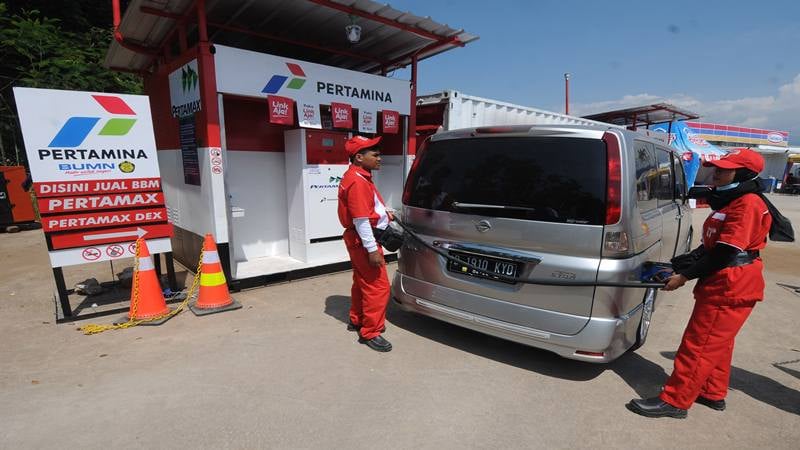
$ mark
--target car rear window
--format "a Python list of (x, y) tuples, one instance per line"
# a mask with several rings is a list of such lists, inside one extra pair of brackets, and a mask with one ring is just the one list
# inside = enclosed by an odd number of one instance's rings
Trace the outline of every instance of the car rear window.
[(444, 140), (428, 143), (406, 185), (408, 206), (457, 213), (552, 222), (601, 225), (605, 218), (606, 172), (606, 153), (604, 143), (598, 139), (551, 137), (488, 137)]

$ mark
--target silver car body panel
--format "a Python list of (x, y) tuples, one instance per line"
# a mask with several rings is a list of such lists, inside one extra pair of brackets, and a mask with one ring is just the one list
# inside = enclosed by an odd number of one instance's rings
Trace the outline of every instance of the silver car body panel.
[[(392, 286), (394, 299), (405, 309), (498, 337), (549, 350), (565, 357), (593, 362), (610, 362), (635, 344), (646, 289), (590, 286), (552, 286), (529, 283), (506, 283), (448, 271), (446, 259), (417, 242), (410, 240), (400, 251), (398, 269)], [(567, 126), (516, 127), (501, 136), (509, 138), (535, 136), (600, 139), (608, 131), (619, 138), (622, 171), (621, 220), (615, 225), (582, 225), (467, 214), (421, 208), (404, 205), (402, 219), (427, 243), (442, 251), (455, 251), (522, 261), (519, 278), (535, 282), (638, 282), (644, 261), (660, 261), (675, 250), (675, 242), (687, 242), (687, 236), (680, 235), (663, 240), (663, 207), (641, 212), (637, 206), (634, 142), (644, 140), (655, 146), (661, 144), (636, 133), (614, 128)], [(630, 249), (624, 256), (609, 255), (602, 249), (606, 232), (621, 232), (628, 236)], [(434, 135), (431, 142), (449, 139), (482, 139), (474, 130), (467, 129)], [(688, 209), (680, 201), (670, 206), (672, 216), (689, 214)], [(666, 228), (678, 233), (675, 217), (668, 217), (673, 223)], [(670, 249), (663, 248), (666, 241)]]

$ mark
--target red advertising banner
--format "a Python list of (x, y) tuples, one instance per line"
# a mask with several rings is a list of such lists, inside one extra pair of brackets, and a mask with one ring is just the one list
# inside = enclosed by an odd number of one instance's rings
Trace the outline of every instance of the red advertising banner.
[(268, 101), (269, 119), (270, 123), (286, 125), (294, 125), (294, 100), (280, 96), (268, 95), (267, 99)]
[(57, 197), (38, 199), (38, 204), (40, 213), (44, 214), (64, 212), (75, 212), (97, 210), (110, 210), (126, 208), (159, 206), (164, 205), (164, 194), (161, 192), (153, 192), (151, 193), (113, 194), (78, 197)]
[(45, 232), (53, 232), (80, 229), (87, 229), (114, 226), (122, 226), (141, 223), (167, 222), (167, 212), (165, 208), (153, 208), (149, 209), (132, 210), (109, 212), (99, 212), (83, 214), (76, 214), (52, 216), (46, 216), (42, 218), (42, 225)]
[(67, 181), (37, 182), (33, 184), (37, 198), (60, 196), (101, 194), (106, 193), (129, 192), (156, 191), (161, 190), (161, 183), (160, 178), (139, 178), (137, 179), (117, 179), (101, 180)]
[(352, 107), (348, 104), (331, 102), (331, 110), (333, 125), (334, 128), (353, 128), (353, 122)]
[(383, 110), (382, 113), (383, 120), (382, 121), (382, 132), (388, 134), (395, 134), (399, 132), (399, 114), (397, 111), (387, 110)]
[(171, 237), (173, 233), (173, 229), (171, 224), (160, 224), (156, 225), (147, 225), (128, 227), (116, 228), (109, 230), (100, 230), (73, 232), (54, 234), (50, 235), (53, 249), (61, 249), (91, 246), (99, 244), (121, 242), (127, 242), (136, 239), (140, 234), (146, 239), (153, 239), (163, 237)]

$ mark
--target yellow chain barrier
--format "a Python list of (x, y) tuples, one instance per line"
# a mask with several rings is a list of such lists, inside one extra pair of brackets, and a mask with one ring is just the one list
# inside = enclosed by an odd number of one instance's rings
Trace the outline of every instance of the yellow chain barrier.
[[(128, 322), (117, 324), (106, 325), (96, 324), (89, 324), (79, 327), (79, 330), (88, 335), (100, 333), (108, 330), (129, 328), (143, 323), (155, 321), (171, 317), (181, 312), (193, 297), (198, 286), (201, 274), (204, 249), (201, 252), (197, 269), (191, 286), (183, 302), (176, 308), (164, 314), (150, 318), (135, 320), (139, 299), (139, 253), (140, 249), (139, 240), (137, 240), (135, 246), (135, 257), (133, 287), (133, 292)], [(170, 299), (175, 298), (183, 292), (183, 290), (175, 294)]]

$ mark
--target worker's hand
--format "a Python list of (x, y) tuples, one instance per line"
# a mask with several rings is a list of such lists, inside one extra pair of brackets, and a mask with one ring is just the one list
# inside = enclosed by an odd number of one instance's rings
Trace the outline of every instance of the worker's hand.
[(681, 274), (676, 274), (667, 279), (666, 283), (662, 290), (667, 291), (672, 291), (677, 289), (681, 287), (688, 281), (687, 277)]
[(372, 252), (368, 253), (368, 257), (370, 266), (375, 267), (382, 267), (385, 263), (383, 256), (379, 250), (377, 250)]

